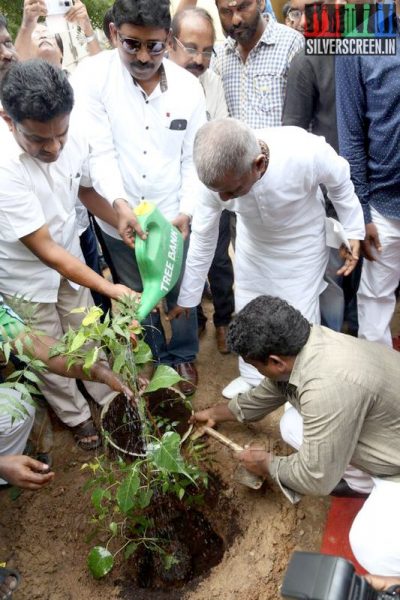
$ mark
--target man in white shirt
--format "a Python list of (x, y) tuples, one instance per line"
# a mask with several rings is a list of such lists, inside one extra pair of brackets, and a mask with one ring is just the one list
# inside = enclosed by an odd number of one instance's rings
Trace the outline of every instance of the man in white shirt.
[[(194, 147), (194, 159), (200, 180), (205, 184), (193, 221), (191, 242), (177, 308), (169, 317), (177, 316), (187, 307), (195, 306), (201, 294), (204, 280), (212, 258), (218, 233), (218, 217), (225, 207), (237, 213), (237, 227), (235, 271), (235, 307), (238, 312), (252, 299), (267, 292), (290, 302), (311, 322), (319, 323), (319, 296), (324, 287), (323, 277), (328, 257), (325, 228), (325, 213), (319, 189), (320, 183), (325, 185), (346, 233), (351, 250), (344, 253), (345, 261), (340, 273), (347, 276), (357, 263), (360, 241), (365, 234), (361, 207), (350, 179), (349, 166), (323, 139), (295, 127), (273, 128), (253, 131), (245, 124), (235, 119), (225, 119), (208, 122), (197, 134)], [(259, 384), (260, 376), (254, 368), (240, 360), (240, 372), (248, 387)]]
[[(90, 170), (95, 189), (115, 207), (120, 219), (118, 230), (123, 239), (132, 247), (134, 233), (143, 234), (131, 209), (142, 200), (154, 202), (166, 218), (173, 222), (187, 238), (189, 231), (190, 218), (193, 213), (198, 182), (192, 159), (193, 140), (198, 128), (207, 120), (203, 90), (197, 80), (188, 73), (163, 57), (169, 40), (170, 16), (168, 0), (129, 0), (116, 0), (113, 7), (113, 21), (110, 25), (110, 31), (115, 49), (86, 60), (74, 74), (73, 81), (80, 109), (87, 123), (91, 149)], [(197, 375), (194, 362), (198, 348), (196, 313), (193, 309), (187, 319), (173, 325), (171, 341), (167, 344), (158, 313), (150, 315), (147, 338), (157, 361), (174, 366), (187, 381), (180, 385), (185, 394), (193, 393)], [(123, 243), (117, 231), (99, 221), (104, 240), (120, 281), (138, 291), (143, 288), (133, 250)], [(168, 311), (175, 307), (180, 283), (166, 297)]]
[[(202, 85), (205, 93), (208, 119), (227, 118), (228, 114), (222, 82), (218, 75), (209, 69), (210, 61), (214, 52), (213, 48), (215, 41), (215, 30), (212, 18), (208, 12), (201, 8), (193, 8), (175, 14), (171, 26), (172, 37), (170, 42), (168, 55), (171, 60), (187, 70), (197, 77)], [(213, 319), (214, 323), (218, 350), (223, 354), (229, 353), (226, 342), (227, 327), (231, 319), (234, 308), (233, 281), (233, 269), (229, 251), (231, 235), (230, 228), (231, 212), (226, 211), (221, 215), (219, 236), (214, 258), (208, 276), (214, 307)], [(200, 304), (197, 308), (199, 332), (204, 331), (207, 319)]]
[[(75, 204), (78, 193), (84, 203), (92, 212), (114, 224), (118, 221), (109, 204), (88, 187), (80, 188), (80, 183), (91, 184), (83, 175), (88, 155), (88, 143), (78, 130), (79, 124), (70, 118), (73, 102), (73, 91), (65, 74), (59, 69), (44, 61), (34, 60), (15, 64), (3, 78), (0, 95), (3, 108), (1, 115), (8, 128), (2, 128), (0, 134), (0, 277), (0, 291), (8, 300), (16, 295), (23, 296), (32, 319), (32, 325), (58, 339), (70, 327), (79, 326), (82, 315), (70, 314), (73, 308), (93, 305), (88, 287), (115, 299), (131, 291), (125, 286), (112, 284), (87, 267), (82, 259), (76, 222)], [(77, 388), (76, 382), (56, 375), (44, 374), (42, 389), (44, 396), (62, 421), (72, 428), (81, 446), (90, 449), (99, 446), (100, 440), (91, 420), (88, 404)], [(108, 400), (109, 391), (104, 385), (90, 383), (87, 387), (94, 399), (101, 404)]]

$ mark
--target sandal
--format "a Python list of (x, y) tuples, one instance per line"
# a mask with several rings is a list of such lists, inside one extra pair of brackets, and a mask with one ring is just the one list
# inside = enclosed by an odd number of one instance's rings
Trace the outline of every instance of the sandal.
[(18, 571), (11, 569), (0, 567), (0, 600), (10, 600), (12, 597), (12, 595), (18, 587), (20, 583), (21, 577)]
[[(85, 421), (81, 423), (74, 427), (70, 427), (75, 439), (77, 446), (84, 450), (94, 450), (101, 446), (102, 442), (100, 435), (93, 422), (92, 418), (90, 418)], [(85, 438), (94, 437), (96, 436), (97, 439), (90, 441), (85, 441)]]

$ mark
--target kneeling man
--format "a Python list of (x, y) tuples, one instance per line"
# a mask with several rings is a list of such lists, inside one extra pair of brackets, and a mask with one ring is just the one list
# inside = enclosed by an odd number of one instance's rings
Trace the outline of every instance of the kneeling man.
[(226, 403), (195, 413), (194, 420), (211, 426), (227, 420), (246, 422), (259, 420), (289, 401), (292, 406), (283, 416), (281, 422), (282, 437), (299, 451), (289, 456), (278, 456), (259, 448), (247, 448), (238, 457), (247, 469), (263, 476), (271, 476), (291, 502), (299, 501), (301, 494), (320, 495), (329, 494), (343, 477), (352, 488), (371, 492), (352, 525), (350, 541), (354, 555), (367, 571), (384, 575), (398, 575), (400, 571), (400, 407), (398, 393), (400, 386), (400, 357), (397, 352), (380, 344), (354, 338), (308, 322), (299, 311), (280, 298), (259, 295), (242, 309), (230, 325), (228, 339), (229, 347), (265, 377), (258, 386)]

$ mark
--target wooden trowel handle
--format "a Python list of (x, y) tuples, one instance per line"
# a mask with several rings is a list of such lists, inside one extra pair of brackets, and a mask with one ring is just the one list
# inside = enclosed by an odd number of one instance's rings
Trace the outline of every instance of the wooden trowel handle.
[(218, 441), (231, 449), (235, 452), (241, 452), (245, 449), (243, 447), (237, 444), (225, 436), (218, 432), (214, 429), (208, 426), (203, 426), (205, 427), (201, 427), (201, 432), (202, 431), (212, 437)]

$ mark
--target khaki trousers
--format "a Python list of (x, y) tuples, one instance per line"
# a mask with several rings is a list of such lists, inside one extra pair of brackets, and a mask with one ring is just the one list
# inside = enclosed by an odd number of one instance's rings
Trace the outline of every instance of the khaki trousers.
[[(93, 302), (90, 291), (86, 288), (81, 287), (77, 290), (73, 289), (67, 280), (62, 277), (58, 293), (58, 299), (56, 303), (34, 303), (36, 308), (32, 324), (34, 328), (56, 339), (60, 339), (69, 327), (73, 329), (79, 327), (84, 315), (80, 314), (70, 314), (72, 309), (83, 306), (88, 307), (92, 306)], [(45, 398), (62, 422), (68, 426), (73, 427), (90, 418), (91, 413), (87, 402), (77, 387), (76, 380), (49, 373), (39, 374), (43, 383), (39, 386)], [(104, 405), (115, 393), (106, 385), (93, 382), (85, 382), (85, 387), (93, 399), (100, 405)]]

